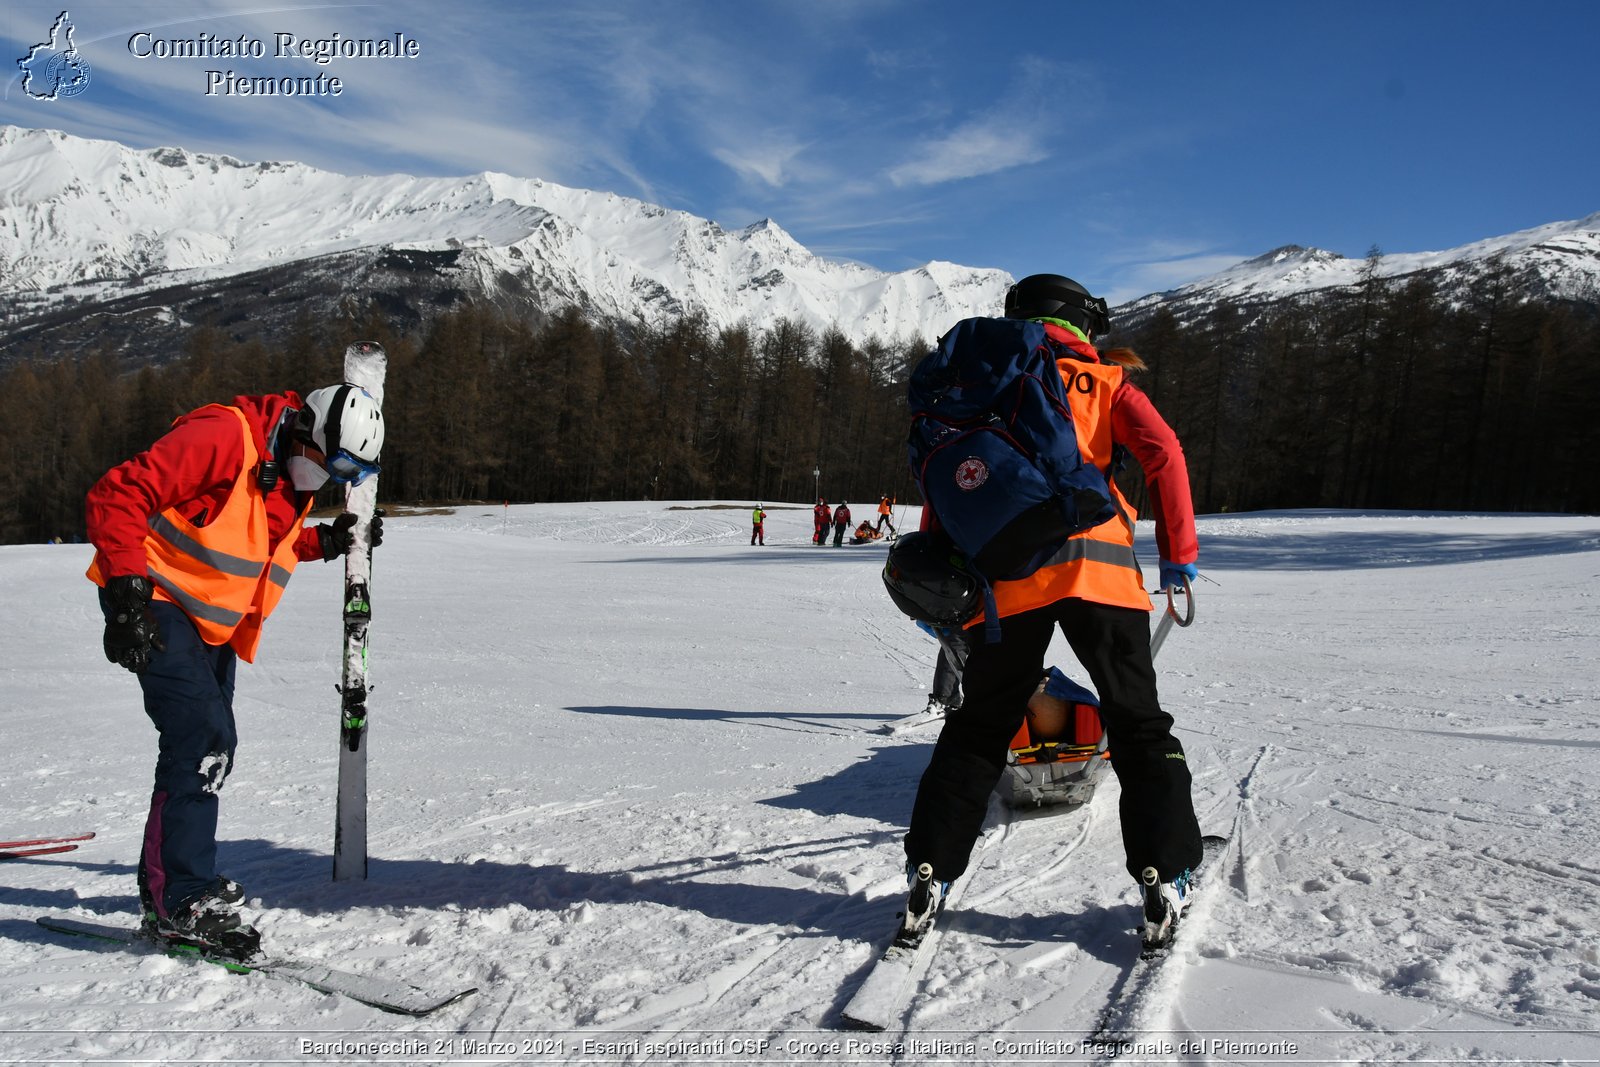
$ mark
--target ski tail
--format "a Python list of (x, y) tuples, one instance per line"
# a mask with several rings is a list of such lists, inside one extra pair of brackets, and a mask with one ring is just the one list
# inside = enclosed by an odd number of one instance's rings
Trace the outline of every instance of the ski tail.
[(259, 974), (269, 978), (300, 984), (325, 994), (342, 996), (386, 1012), (415, 1017), (426, 1016), (478, 992), (475, 986), (438, 994), (400, 980), (356, 974), (318, 963), (281, 957), (255, 957), (243, 961), (208, 951), (200, 946), (157, 940), (142, 933), (138, 928), (90, 922), (63, 916), (40, 916), (35, 922), (51, 931), (117, 945), (139, 951), (162, 952), (175, 958), (192, 959), (221, 967), (236, 974)]

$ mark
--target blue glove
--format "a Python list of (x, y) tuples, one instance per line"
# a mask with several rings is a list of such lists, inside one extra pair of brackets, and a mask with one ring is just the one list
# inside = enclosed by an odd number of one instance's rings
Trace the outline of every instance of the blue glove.
[(1183, 589), (1185, 577), (1192, 583), (1200, 577), (1196, 563), (1176, 564), (1163, 559), (1159, 561), (1160, 590), (1175, 589)]

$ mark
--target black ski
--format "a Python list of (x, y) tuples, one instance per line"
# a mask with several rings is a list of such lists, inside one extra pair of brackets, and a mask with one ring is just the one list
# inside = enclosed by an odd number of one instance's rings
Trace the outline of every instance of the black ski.
[(339, 995), (387, 1012), (412, 1016), (425, 1016), (477, 992), (476, 986), (445, 994), (434, 994), (404, 982), (355, 974), (310, 961), (300, 961), (282, 957), (258, 957), (246, 962), (207, 952), (195, 946), (169, 944), (144, 936), (135, 928), (82, 921), (68, 917), (45, 916), (36, 920), (39, 925), (52, 931), (119, 945), (134, 951), (161, 952), (174, 957), (195, 959), (241, 974), (259, 974), (269, 978), (297, 983), (326, 994)]

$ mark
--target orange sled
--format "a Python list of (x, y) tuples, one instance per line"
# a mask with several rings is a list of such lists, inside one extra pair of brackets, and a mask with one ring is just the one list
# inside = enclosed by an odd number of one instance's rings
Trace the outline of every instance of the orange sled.
[(1077, 806), (1089, 801), (1104, 771), (1109, 757), (1105, 732), (1098, 711), (1098, 699), (1093, 693), (1071, 681), (1056, 668), (1051, 668), (1030, 700), (1028, 714), (1011, 744), (1008, 762), (996, 791), (1009, 807)]

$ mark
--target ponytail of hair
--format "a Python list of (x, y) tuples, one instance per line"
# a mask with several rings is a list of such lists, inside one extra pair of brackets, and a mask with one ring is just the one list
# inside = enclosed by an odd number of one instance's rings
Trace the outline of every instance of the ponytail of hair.
[(1105, 350), (1099, 353), (1101, 359), (1108, 362), (1117, 364), (1132, 372), (1140, 371), (1148, 369), (1146, 363), (1130, 348), (1119, 347)]

